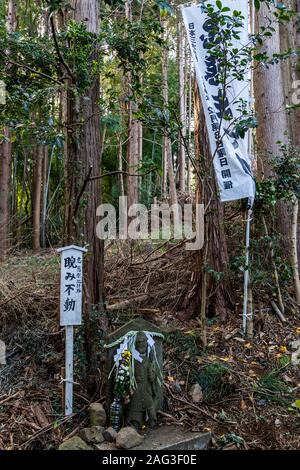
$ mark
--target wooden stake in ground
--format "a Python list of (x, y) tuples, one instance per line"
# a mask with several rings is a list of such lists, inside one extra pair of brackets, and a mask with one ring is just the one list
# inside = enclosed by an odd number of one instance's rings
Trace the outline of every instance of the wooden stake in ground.
[(298, 221), (299, 205), (298, 200), (293, 201), (292, 231), (291, 235), (292, 255), (292, 265), (294, 281), (296, 298), (297, 303), (300, 304), (300, 289), (299, 266), (298, 261), (297, 238), (297, 225)]
[[(279, 276), (275, 258), (275, 255), (273, 241), (271, 240), (269, 244), (271, 260), (273, 268), (275, 285), (276, 287), (279, 306), (280, 310), (283, 314), (285, 313), (285, 309), (282, 296), (280, 285)], [(269, 234), (265, 218), (264, 216), (262, 219), (265, 232), (266, 235), (269, 239)]]

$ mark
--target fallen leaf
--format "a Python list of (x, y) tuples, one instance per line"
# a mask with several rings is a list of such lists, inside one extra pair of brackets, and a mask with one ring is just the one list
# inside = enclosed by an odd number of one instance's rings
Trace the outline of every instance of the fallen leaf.
[(248, 373), (249, 375), (249, 376), (253, 377), (257, 377), (257, 375), (254, 370), (250, 369)]
[(292, 406), (295, 408), (300, 409), (300, 400), (299, 399), (295, 401)]
[(226, 362), (232, 362), (232, 358), (228, 357), (223, 357), (225, 358), (220, 358), (221, 361)]
[(247, 409), (247, 406), (244, 400), (241, 400), (240, 405), (241, 410), (244, 411)]

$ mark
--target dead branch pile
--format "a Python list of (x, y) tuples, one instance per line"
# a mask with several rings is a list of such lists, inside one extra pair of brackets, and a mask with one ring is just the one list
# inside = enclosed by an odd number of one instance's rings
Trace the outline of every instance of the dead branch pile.
[(116, 242), (108, 247), (107, 252), (106, 273), (106, 294), (108, 302), (108, 311), (113, 311), (134, 308), (149, 310), (167, 312), (173, 313), (182, 309), (183, 303), (191, 288), (191, 280), (195, 263), (195, 259), (192, 253), (185, 250), (183, 242), (169, 241), (171, 242), (148, 243), (142, 242), (138, 243)]
[(58, 288), (59, 258), (52, 252), (48, 252), (40, 256), (34, 256), (30, 255), (26, 256), (10, 258), (8, 262), (0, 266), (0, 334), (4, 335), (7, 329), (15, 326), (26, 325), (30, 329), (31, 322), (37, 317), (40, 324), (46, 323), (58, 313), (58, 305), (59, 293)]

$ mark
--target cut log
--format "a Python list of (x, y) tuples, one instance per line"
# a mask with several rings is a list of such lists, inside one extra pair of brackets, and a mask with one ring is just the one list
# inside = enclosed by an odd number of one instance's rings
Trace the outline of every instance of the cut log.
[(141, 295), (132, 299), (126, 300), (110, 305), (107, 306), (107, 311), (115, 311), (124, 309), (128, 308), (137, 303), (139, 303), (148, 299), (149, 296), (147, 295)]

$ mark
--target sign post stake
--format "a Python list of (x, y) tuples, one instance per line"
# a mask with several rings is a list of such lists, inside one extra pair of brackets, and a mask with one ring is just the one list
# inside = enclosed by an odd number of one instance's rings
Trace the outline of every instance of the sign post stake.
[(60, 321), (60, 325), (65, 327), (65, 376), (64, 380), (65, 386), (65, 416), (70, 416), (73, 412), (73, 361), (74, 339), (74, 325), (81, 325), (82, 317), (82, 294), (83, 272), (83, 255), (87, 250), (77, 246), (71, 245), (57, 250), (61, 256), (61, 266)]
[(74, 330), (74, 326), (65, 326), (65, 341), (66, 345), (65, 364), (65, 416), (71, 416), (73, 409), (73, 362)]

